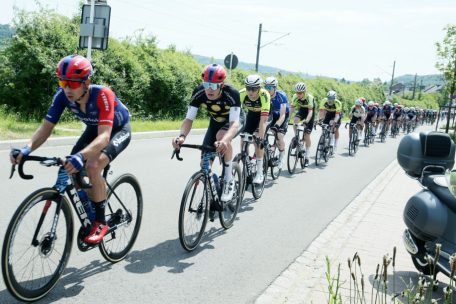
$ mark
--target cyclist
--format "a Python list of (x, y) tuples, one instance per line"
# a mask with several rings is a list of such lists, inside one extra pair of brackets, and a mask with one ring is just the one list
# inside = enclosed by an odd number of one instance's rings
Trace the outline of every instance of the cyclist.
[[(356, 126), (360, 134), (363, 127), (363, 123), (365, 116), (365, 110), (363, 104), (364, 104), (362, 99), (358, 98), (355, 102), (355, 103), (352, 107), (349, 113), (350, 123), (351, 124), (356, 124)], [(349, 140), (350, 140), (352, 132), (352, 127), (350, 127), (349, 130)], [(358, 142), (360, 139), (361, 135), (358, 136)]]
[(92, 66), (89, 60), (79, 55), (71, 55), (63, 58), (58, 64), (56, 71), (60, 86), (54, 96), (52, 104), (49, 109), (44, 121), (36, 131), (27, 145), (21, 149), (12, 149), (21, 152), (16, 158), (11, 154), (11, 163), (19, 163), (22, 157), (37, 149), (48, 139), (59, 120), (65, 108), (70, 109), (87, 127), (71, 151), (71, 155), (67, 158), (64, 167), (69, 174), (77, 173), (85, 167), (93, 187), (88, 190), (89, 198), (93, 203), (96, 215), (90, 233), (84, 238), (84, 242), (94, 244), (101, 242), (108, 229), (105, 219), (105, 207), (107, 195), (105, 182), (101, 174), (102, 170), (122, 152), (128, 145), (131, 139), (131, 130), (129, 112), (127, 108), (116, 96), (110, 88), (92, 84), (90, 78), (93, 72)]
[(336, 99), (337, 97), (337, 93), (331, 89), (327, 94), (327, 98), (323, 99), (320, 104), (319, 120), (325, 124), (329, 124), (334, 129), (335, 135), (335, 140), (333, 150), (335, 153), (337, 149), (337, 145), (339, 137), (339, 127), (341, 122), (342, 114), (342, 105), (340, 101)]
[(393, 120), (395, 125), (397, 126), (397, 130), (399, 130), (400, 123), (402, 119), (403, 113), (402, 105), (398, 104), (394, 107), (394, 110), (392, 114), (392, 120)]
[[(306, 124), (303, 136), (305, 143), (306, 154), (305, 157), (305, 167), (309, 166), (309, 160), (308, 155), (310, 155), (311, 141), (311, 137), (310, 135), (312, 131), (314, 123), (315, 111), (315, 104), (313, 95), (307, 93), (306, 85), (302, 82), (298, 82), (294, 88), (295, 93), (292, 98), (290, 116), (292, 116), (296, 108), (297, 110), (296, 114), (294, 118), (294, 124), (297, 125), (302, 119)], [(294, 128), (295, 135), (297, 131), (296, 125)], [(302, 140), (301, 138), (300, 144), (302, 144)]]
[[(369, 101), (368, 104), (366, 112), (366, 117), (364, 123), (365, 121), (366, 128), (368, 123), (371, 123), (372, 129), (373, 129), (375, 123), (377, 118), (377, 110), (374, 104), (374, 101)], [(374, 134), (370, 134), (375, 136), (375, 132)]]
[(278, 80), (274, 77), (269, 77), (265, 79), (264, 86), (270, 95), (271, 99), (271, 114), (269, 119), (271, 128), (277, 135), (278, 146), (280, 154), (279, 155), (279, 167), (282, 168), (283, 164), (283, 159), (285, 147), (284, 137), (287, 131), (288, 126), (289, 114), (289, 104), (285, 91), (277, 90), (278, 84)]
[(393, 109), (392, 105), (390, 101), (386, 100), (383, 105), (383, 106), (380, 110), (379, 117), (380, 115), (380, 122), (382, 122), (386, 124), (385, 129), (385, 135), (386, 135), (389, 129), (391, 122), (391, 115), (393, 111)]
[[(239, 91), (241, 103), (248, 111), (246, 118), (244, 132), (251, 134), (257, 133), (256, 134), (260, 142), (264, 140), (267, 122), (270, 110), (271, 104), (270, 96), (267, 90), (261, 88), (263, 81), (259, 75), (253, 74), (255, 75), (249, 75), (245, 78), (244, 83), (245, 87)], [(255, 143), (255, 150), (257, 170), (253, 183), (257, 184), (261, 184), (265, 178), (263, 172), (263, 159), (264, 151), (261, 144)]]
[(243, 115), (240, 106), (239, 92), (231, 86), (224, 83), (226, 76), (226, 71), (221, 65), (215, 64), (209, 64), (203, 70), (201, 75), (202, 79), (202, 84), (196, 87), (193, 91), (189, 107), (185, 118), (180, 129), (180, 135), (172, 140), (173, 148), (178, 149), (184, 143), (186, 138), (190, 132), (192, 127), (193, 121), (196, 117), (200, 106), (206, 107), (211, 120), (203, 141), (203, 146), (215, 146), (218, 152), (222, 154), (225, 162), (224, 181), (221, 198), (221, 201), (227, 202), (231, 200), (234, 194), (234, 180), (232, 174), (232, 167), (233, 151), (231, 143), (232, 139), (239, 133), (242, 127)]

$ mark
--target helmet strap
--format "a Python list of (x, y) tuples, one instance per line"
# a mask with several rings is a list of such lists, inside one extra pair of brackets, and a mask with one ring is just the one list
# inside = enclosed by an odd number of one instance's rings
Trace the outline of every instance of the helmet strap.
[(85, 89), (83, 93), (79, 98), (75, 100), (75, 102), (79, 102), (81, 99), (85, 97), (85, 96), (88, 92), (88, 88), (85, 83), (83, 84), (85, 87)]

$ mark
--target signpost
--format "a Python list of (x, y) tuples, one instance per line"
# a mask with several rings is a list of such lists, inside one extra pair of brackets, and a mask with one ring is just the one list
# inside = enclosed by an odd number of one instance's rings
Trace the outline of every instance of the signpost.
[(110, 21), (111, 7), (105, 3), (106, 1), (89, 0), (91, 4), (84, 4), (82, 8), (80, 31), (79, 48), (88, 48), (87, 57), (91, 61), (91, 49), (97, 49), (106, 50), (108, 46), (109, 28)]

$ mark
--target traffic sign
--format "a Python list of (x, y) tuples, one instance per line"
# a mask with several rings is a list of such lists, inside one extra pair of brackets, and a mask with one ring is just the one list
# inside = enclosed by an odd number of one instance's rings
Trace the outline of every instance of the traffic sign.
[(238, 60), (237, 56), (233, 54), (230, 54), (225, 57), (224, 62), (225, 67), (229, 69), (234, 69), (236, 68), (238, 64)]

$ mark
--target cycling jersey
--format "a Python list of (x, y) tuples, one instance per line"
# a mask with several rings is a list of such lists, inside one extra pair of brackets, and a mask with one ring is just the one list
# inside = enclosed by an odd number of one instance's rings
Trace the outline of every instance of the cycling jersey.
[[(231, 86), (225, 84), (221, 89), (221, 93), (220, 97), (215, 100), (209, 100), (205, 92), (203, 85), (200, 85), (196, 88), (194, 90), (191, 98), (190, 107), (193, 107), (197, 109), (201, 106), (206, 108), (212, 120), (220, 123), (229, 121), (231, 107), (240, 107), (239, 92)], [(196, 116), (196, 113), (193, 115)]]
[(289, 105), (288, 100), (286, 94), (282, 91), (276, 91), (275, 96), (273, 97), (271, 97), (271, 111), (274, 116), (280, 115), (280, 110), (283, 104), (284, 105), (286, 106), (286, 114), (290, 113), (289, 112)]
[(363, 106), (357, 107), (355, 106), (357, 105), (353, 105), (350, 111), (353, 117), (360, 118), (361, 118), (365, 115), (365, 111)]
[(383, 106), (382, 109), (382, 114), (389, 115), (392, 113), (393, 109), (391, 106)]
[(45, 119), (54, 124), (58, 122), (62, 114), (65, 107), (69, 108), (80, 120), (88, 126), (108, 125), (113, 127), (115, 129), (129, 122), (129, 112), (127, 108), (116, 96), (112, 90), (107, 87), (96, 85), (90, 85), (89, 90), (89, 98), (85, 110), (85, 114), (81, 109), (79, 103), (68, 100), (62, 88), (58, 89), (54, 96), (52, 104), (48, 111)]
[(269, 113), (271, 105), (271, 101), (270, 94), (265, 89), (261, 88), (259, 92), (257, 100), (253, 101), (250, 100), (247, 94), (247, 92), (245, 88), (244, 88), (239, 91), (241, 104), (247, 109), (248, 109), (249, 113), (252, 112), (257, 113), (262, 116), (269, 116)]
[(366, 117), (365, 121), (371, 121), (373, 118), (377, 113), (377, 108), (375, 107), (370, 108), (368, 107), (366, 111)]
[(298, 109), (298, 114), (297, 112), (296, 116), (302, 119), (306, 119), (308, 114), (309, 110), (313, 111), (311, 120), (312, 119), (313, 119), (315, 115), (315, 106), (314, 97), (310, 94), (306, 93), (304, 99), (299, 99), (296, 93), (293, 95), (291, 104)]
[(320, 104), (320, 112), (321, 110), (325, 110), (328, 112), (333, 112), (337, 114), (339, 114), (342, 110), (342, 103), (337, 99), (331, 104), (329, 103), (327, 98), (326, 98), (322, 100)]

